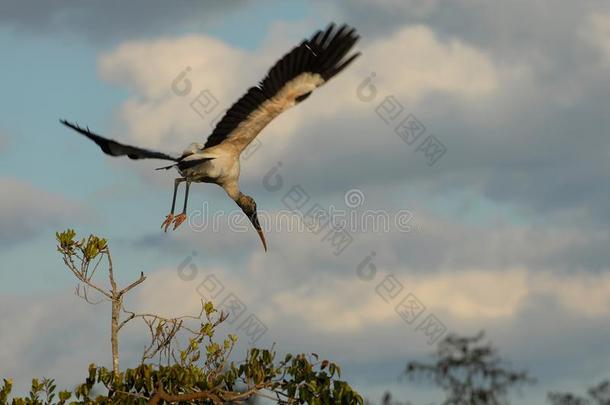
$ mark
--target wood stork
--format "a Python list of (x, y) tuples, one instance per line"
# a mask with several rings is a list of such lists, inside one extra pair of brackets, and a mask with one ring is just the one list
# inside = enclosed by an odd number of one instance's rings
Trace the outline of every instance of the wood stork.
[[(191, 182), (214, 183), (220, 185), (248, 217), (258, 234), (266, 252), (267, 244), (257, 214), (257, 206), (253, 198), (241, 192), (238, 183), (240, 172), (240, 154), (271, 120), (284, 111), (308, 98), (313, 90), (325, 83), (344, 69), (361, 54), (355, 53), (348, 55), (359, 38), (355, 29), (345, 25), (336, 28), (333, 22), (324, 30), (320, 30), (287, 53), (269, 70), (265, 78), (256, 86), (252, 87), (236, 102), (226, 112), (204, 144), (193, 143), (179, 156), (172, 156), (164, 153), (127, 145), (103, 137), (77, 125), (64, 120), (60, 122), (92, 140), (107, 154), (113, 156), (126, 156), (132, 159), (158, 159), (172, 161), (172, 165), (158, 169), (176, 168), (182, 177), (175, 178), (171, 210), (161, 225), (165, 232), (173, 222), (175, 229), (185, 221), (189, 189)], [(174, 217), (177, 190), (180, 184), (186, 183), (184, 203), (182, 213)]]

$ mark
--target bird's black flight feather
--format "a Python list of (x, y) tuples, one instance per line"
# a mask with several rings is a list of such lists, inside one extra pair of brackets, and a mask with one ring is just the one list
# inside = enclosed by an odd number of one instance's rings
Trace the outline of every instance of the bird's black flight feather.
[(127, 156), (131, 159), (159, 159), (164, 160), (179, 161), (179, 159), (168, 155), (164, 153), (145, 149), (127, 145), (103, 137), (90, 131), (89, 128), (83, 128), (77, 125), (64, 120), (60, 120), (61, 123), (85, 136), (97, 144), (102, 150), (105, 153), (112, 156)]
[[(346, 57), (359, 38), (354, 28), (344, 25), (337, 29), (334, 24), (330, 24), (326, 30), (317, 32), (309, 39), (304, 41), (281, 58), (269, 71), (267, 75), (258, 86), (252, 87), (235, 103), (227, 111), (206, 141), (205, 149), (222, 143), (236, 127), (264, 102), (274, 96), (291, 80), (304, 73), (318, 73), (326, 82), (344, 69), (361, 53), (357, 53)], [(312, 93), (308, 93), (298, 97), (295, 101), (300, 102), (306, 99)]]

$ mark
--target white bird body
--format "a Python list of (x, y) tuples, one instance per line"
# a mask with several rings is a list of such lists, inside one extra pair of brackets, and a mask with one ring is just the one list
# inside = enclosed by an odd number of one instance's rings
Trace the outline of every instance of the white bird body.
[(222, 144), (211, 148), (200, 150), (185, 157), (182, 161), (196, 163), (195, 165), (182, 169), (178, 166), (175, 167), (182, 176), (192, 182), (196, 182), (215, 183), (222, 187), (233, 200), (238, 199), (239, 191), (238, 184), (240, 172), (240, 166), (239, 155), (236, 155), (232, 146)]
[[(256, 86), (252, 87), (236, 102), (227, 111), (207, 139), (206, 143), (191, 143), (184, 151), (180, 157), (174, 157), (164, 153), (123, 144), (103, 137), (62, 119), (63, 124), (86, 136), (93, 141), (107, 154), (114, 156), (126, 155), (132, 159), (153, 159), (172, 160), (173, 164), (159, 169), (176, 168), (182, 177), (175, 179), (171, 212), (163, 223), (166, 230), (173, 221), (175, 230), (186, 218), (186, 209), (190, 184), (194, 182), (214, 183), (220, 185), (248, 217), (257, 231), (266, 250), (266, 242), (257, 217), (256, 204), (253, 198), (242, 193), (239, 188), (240, 160), (241, 153), (272, 120), (284, 111), (305, 100), (315, 90), (344, 69), (361, 54), (357, 53), (347, 56), (359, 38), (354, 29), (344, 25), (337, 29), (332, 23), (327, 29), (318, 31), (309, 39), (303, 41), (280, 59), (269, 71), (266, 77)], [(174, 218), (174, 210), (177, 189), (180, 182), (186, 182), (185, 202), (183, 212)]]
[(182, 153), (182, 157), (185, 157), (195, 153), (199, 152), (204, 149), (204, 144), (202, 143), (193, 142), (186, 147)]
[(177, 167), (180, 174), (191, 181), (213, 183), (220, 185), (233, 200), (237, 200), (239, 193), (238, 181), (239, 183), (240, 166), (239, 155), (273, 118), (296, 104), (295, 99), (300, 95), (309, 93), (324, 82), (319, 74), (305, 73), (288, 82), (276, 96), (266, 101), (254, 112), (250, 115), (249, 119), (238, 126), (227, 141), (204, 150), (202, 143), (192, 143), (183, 153), (184, 161), (206, 160), (199, 164), (183, 170)]

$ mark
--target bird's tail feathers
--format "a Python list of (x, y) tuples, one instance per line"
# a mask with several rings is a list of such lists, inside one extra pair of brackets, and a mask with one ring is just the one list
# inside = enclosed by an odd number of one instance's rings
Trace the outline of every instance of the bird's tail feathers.
[(168, 170), (172, 168), (177, 166), (177, 163), (167, 166), (157, 168), (154, 170)]

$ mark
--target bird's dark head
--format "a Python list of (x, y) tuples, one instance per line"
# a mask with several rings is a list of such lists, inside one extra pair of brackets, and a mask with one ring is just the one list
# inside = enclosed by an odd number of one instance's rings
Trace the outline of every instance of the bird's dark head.
[(244, 194), (241, 194), (237, 200), (237, 204), (248, 218), (252, 224), (259, 235), (263, 245), (265, 251), (267, 251), (267, 247), (265, 237), (257, 215), (257, 206), (255, 200), (251, 197)]

